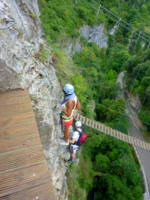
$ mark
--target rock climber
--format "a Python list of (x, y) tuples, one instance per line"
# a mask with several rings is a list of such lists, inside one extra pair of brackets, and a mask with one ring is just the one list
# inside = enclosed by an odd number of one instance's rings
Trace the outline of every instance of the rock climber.
[(69, 145), (69, 127), (72, 125), (73, 121), (73, 116), (74, 110), (79, 110), (80, 108), (80, 103), (77, 97), (74, 92), (74, 88), (73, 85), (69, 84), (65, 84), (63, 88), (63, 91), (65, 96), (63, 102), (61, 104), (61, 118), (64, 134), (64, 140), (66, 140), (61, 143), (64, 145)]
[(76, 129), (73, 133), (71, 140), (69, 141), (70, 145), (70, 158), (69, 162), (74, 162), (76, 157), (76, 153), (79, 147), (79, 143), (80, 133), (84, 132), (82, 130), (82, 123), (79, 121), (78, 120), (75, 124), (75, 129)]

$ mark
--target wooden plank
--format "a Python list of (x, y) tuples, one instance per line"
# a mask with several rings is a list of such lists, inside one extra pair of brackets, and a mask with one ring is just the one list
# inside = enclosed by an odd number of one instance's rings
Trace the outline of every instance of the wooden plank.
[(27, 90), (20, 89), (16, 89), (14, 90), (3, 92), (0, 93), (0, 99), (5, 100), (7, 98), (11, 98), (15, 96), (18, 97), (23, 96), (27, 96), (29, 99), (29, 95)]
[(26, 166), (30, 166), (38, 163), (45, 160), (44, 154), (43, 154), (41, 146), (37, 146), (33, 148), (28, 148), (24, 150), (16, 152), (11, 152), (8, 154), (4, 154), (0, 155), (0, 174), (5, 172), (9, 170), (14, 170), (12, 169), (20, 168)]
[(7, 200), (56, 200), (54, 193), (53, 188), (50, 182), (50, 179), (46, 162), (42, 149), (42, 147), (35, 120), (34, 114), (32, 108), (31, 102), (27, 91), (19, 90), (3, 93), (0, 94), (0, 199)]
[[(45, 163), (41, 164), (39, 164), (34, 166), (18, 170), (4, 174), (0, 174), (0, 197), (4, 196), (17, 192), (21, 191), (25, 189), (28, 189), (35, 186), (39, 185), (48, 181), (50, 177), (49, 178), (48, 172), (48, 168), (47, 168)], [(20, 200), (22, 200), (21, 198)]]
[(3, 197), (0, 198), (2, 200), (56, 200), (56, 197), (54, 195), (52, 186), (49, 184), (44, 184), (39, 186), (38, 186), (30, 189), (15, 193), (14, 194)]
[(24, 113), (24, 114), (27, 113), (31, 113), (33, 114), (32, 110), (31, 103), (29, 105), (29, 101), (28, 103), (17, 104), (11, 105), (0, 105), (0, 118), (5, 117), (12, 117), (12, 116)]
[(30, 103), (30, 99), (29, 96), (25, 95), (17, 96), (16, 95), (10, 96), (7, 95), (7, 96), (0, 95), (0, 106), (3, 105), (12, 105), (17, 104)]
[(0, 140), (0, 153), (2, 153), (12, 151), (23, 148), (28, 147), (32, 147), (32, 146), (40, 144), (40, 139), (38, 135), (38, 132), (35, 136), (34, 134), (26, 135), (22, 136), (15, 139), (13, 138), (8, 139), (10, 140), (6, 139)]
[[(9, 116), (5, 117), (3, 116), (1, 117), (0, 115), (0, 127), (1, 131), (3, 129), (7, 129), (7, 128), (22, 124), (22, 126), (25, 126), (26, 123), (30, 123), (32, 120), (35, 124), (34, 116), (32, 112), (27, 112), (29, 113), (24, 113), (16, 114), (10, 117)], [(7, 110), (6, 111), (7, 113)]]
[(15, 139), (22, 136), (26, 135), (30, 135), (37, 134), (38, 131), (36, 125), (33, 120), (31, 121), (29, 122), (31, 123), (27, 123), (23, 126), (24, 125), (20, 124), (17, 126), (9, 127), (4, 129), (0, 128), (0, 140), (6, 140), (6, 139), (8, 140), (12, 138), (13, 139)]

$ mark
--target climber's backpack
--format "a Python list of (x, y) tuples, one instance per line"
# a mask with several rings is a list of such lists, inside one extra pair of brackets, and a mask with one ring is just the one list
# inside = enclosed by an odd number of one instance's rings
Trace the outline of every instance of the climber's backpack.
[(75, 145), (81, 146), (85, 141), (87, 137), (87, 135), (82, 131), (78, 131), (80, 135), (78, 141), (74, 143), (77, 144)]

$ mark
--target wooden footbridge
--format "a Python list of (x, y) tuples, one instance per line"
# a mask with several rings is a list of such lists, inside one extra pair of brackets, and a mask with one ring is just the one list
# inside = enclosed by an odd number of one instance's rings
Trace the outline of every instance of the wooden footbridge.
[(47, 166), (45, 158), (43, 153), (39, 135), (36, 124), (34, 116), (32, 109), (31, 102), (27, 91), (23, 90), (15, 90), (10, 92), (0, 93), (0, 200), (56, 200), (54, 193), (53, 188), (50, 181), (50, 177)]

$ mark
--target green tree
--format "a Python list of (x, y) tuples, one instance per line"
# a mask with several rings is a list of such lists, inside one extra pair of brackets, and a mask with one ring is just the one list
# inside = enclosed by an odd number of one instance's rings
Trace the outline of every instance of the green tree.
[(148, 129), (149, 132), (150, 130), (150, 111), (147, 109), (143, 107), (140, 112), (139, 116), (143, 123)]
[(129, 52), (126, 49), (123, 45), (117, 44), (119, 45), (116, 45), (113, 47), (112, 48), (110, 55), (108, 66), (108, 69), (112, 69), (116, 71), (117, 72), (122, 72), (120, 71), (124, 70), (124, 66), (126, 62), (130, 56)]
[(96, 171), (99, 171), (104, 173), (108, 171), (109, 171), (110, 167), (110, 161), (108, 157), (104, 155), (103, 155), (100, 153), (96, 155), (94, 167)]

